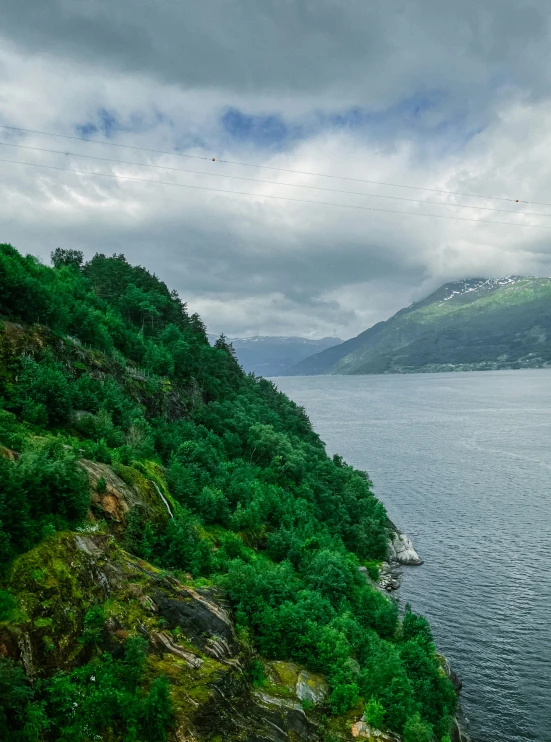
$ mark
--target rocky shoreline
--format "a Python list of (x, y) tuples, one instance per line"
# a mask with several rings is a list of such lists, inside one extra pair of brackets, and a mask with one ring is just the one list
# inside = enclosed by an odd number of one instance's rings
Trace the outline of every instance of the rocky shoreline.
[[(379, 576), (377, 582), (373, 584), (380, 589), (386, 592), (392, 592), (398, 589), (401, 583), (400, 579), (402, 574), (401, 566), (417, 566), (423, 564), (423, 561), (416, 551), (411, 540), (407, 535), (396, 530), (392, 539), (389, 544), (389, 554), (388, 561), (382, 562), (379, 566)], [(371, 582), (367, 567), (359, 567), (359, 571)]]
[[(379, 577), (377, 583), (374, 583), (379, 589), (387, 593), (391, 593), (399, 589), (401, 584), (402, 566), (418, 566), (423, 564), (423, 560), (417, 552), (410, 538), (405, 534), (401, 532), (392, 524), (395, 531), (394, 535), (389, 545), (389, 554), (388, 561), (382, 563), (379, 568)], [(456, 717), (453, 721), (453, 728), (451, 732), (451, 742), (473, 742), (466, 730), (467, 721), (464, 717), (459, 703)], [(442, 668), (454, 687), (459, 698), (462, 686), (462, 681), (452, 667), (448, 659), (444, 655), (439, 655), (441, 660)], [(368, 576), (366, 567), (359, 567), (360, 571)]]

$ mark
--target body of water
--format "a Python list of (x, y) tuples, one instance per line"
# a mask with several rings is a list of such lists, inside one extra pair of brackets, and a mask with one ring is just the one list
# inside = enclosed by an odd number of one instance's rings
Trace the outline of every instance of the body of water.
[(551, 742), (551, 372), (546, 370), (371, 376), (286, 377), (273, 379), (280, 389), (305, 408), (330, 453), (339, 453), (353, 466), (369, 472), (376, 495), (383, 501), (392, 520), (411, 537), (425, 564), (416, 568), (405, 568), (399, 598), (429, 618), (439, 649), (445, 653), (464, 682), (462, 704), (474, 742)]

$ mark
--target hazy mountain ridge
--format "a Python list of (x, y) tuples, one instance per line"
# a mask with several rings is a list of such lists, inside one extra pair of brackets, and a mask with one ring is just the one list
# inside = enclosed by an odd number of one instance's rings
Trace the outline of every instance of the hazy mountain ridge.
[[(237, 358), (240, 364), (246, 372), (252, 372), (259, 376), (271, 377), (272, 376), (285, 375), (291, 367), (310, 356), (342, 343), (340, 338), (327, 337), (320, 339), (312, 339), (294, 336), (251, 336), (243, 338), (227, 338), (234, 349)], [(212, 344), (216, 340), (215, 336), (209, 335), (209, 340)]]
[(356, 337), (304, 360), (289, 370), (289, 375), (396, 373), (541, 367), (551, 365), (551, 278), (507, 276), (500, 278), (473, 278), (446, 283), (426, 298), (402, 309), (387, 321), (378, 323)]

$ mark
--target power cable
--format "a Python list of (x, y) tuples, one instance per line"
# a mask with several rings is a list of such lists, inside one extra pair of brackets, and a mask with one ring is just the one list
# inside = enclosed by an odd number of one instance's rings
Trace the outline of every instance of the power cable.
[(48, 136), (63, 138), (78, 141), (82, 141), (90, 143), (102, 144), (115, 147), (124, 148), (129, 148), (146, 152), (161, 154), (167, 154), (194, 159), (207, 160), (213, 159), (205, 156), (192, 155), (176, 152), (171, 152), (137, 146), (111, 142), (103, 142), (100, 140), (83, 137), (79, 137), (23, 128), (5, 125), (0, 124), (0, 128)]
[(170, 186), (198, 190), (236, 195), (242, 195), (257, 198), (268, 198), (277, 200), (328, 206), (332, 206), (358, 210), (400, 214), (411, 216), (419, 216), (443, 219), (505, 225), (508, 226), (527, 227), (539, 229), (551, 229), (551, 226), (547, 226), (490, 220), (474, 219), (462, 217), (442, 215), (386, 209), (331, 202), (307, 200), (268, 194), (258, 194), (247, 192), (242, 192), (216, 188), (132, 177), (112, 174), (92, 172), (56, 166), (3, 159), (0, 158), (0, 162), (43, 168), (52, 170), (68, 172), (95, 177), (104, 177), (135, 182)]
[(353, 192), (345, 190), (326, 188), (308, 185), (273, 181), (219, 173), (211, 173), (148, 163), (142, 163), (78, 153), (11, 143), (0, 141), (0, 146), (3, 146), (66, 156), (81, 157), (106, 162), (178, 172), (203, 175), (211, 177), (225, 178), (279, 186), (298, 188), (343, 194), (402, 201), (406, 202), (426, 204), (455, 208), (472, 209), (513, 214), (532, 215), (543, 217), (551, 217), (551, 213), (530, 212), (462, 204), (448, 203), (371, 193), (359, 192)]
[(79, 137), (0, 124), (0, 128), (28, 133), (61, 138), (123, 148), (127, 148), (156, 153), (235, 165), (245, 167), (251, 167), (298, 174), (372, 184), (438, 193), (461, 196), (536, 205), (551, 206), (551, 203), (530, 201), (504, 197), (491, 196), (409, 185), (349, 177), (284, 168), (274, 166), (218, 159), (211, 157), (192, 155), (179, 152), (145, 148), (137, 146), (98, 140), (85, 137)]

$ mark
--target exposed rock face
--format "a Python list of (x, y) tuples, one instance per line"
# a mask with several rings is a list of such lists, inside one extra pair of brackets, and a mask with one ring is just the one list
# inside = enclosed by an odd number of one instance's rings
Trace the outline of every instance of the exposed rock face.
[[(164, 496), (156, 483), (135, 468), (119, 465), (116, 473), (108, 464), (82, 459), (79, 463), (88, 475), (93, 494), (92, 501), (93, 508), (98, 508), (111, 526), (111, 531), (115, 533), (122, 533), (126, 524), (128, 513), (134, 509), (140, 512), (141, 516), (153, 522), (163, 521), (172, 516), (172, 512)], [(98, 486), (103, 481), (103, 487)]]
[(329, 691), (328, 685), (320, 675), (313, 674), (303, 668), (298, 675), (296, 686), (296, 693), (299, 699), (303, 701), (307, 701), (315, 705), (321, 703), (327, 698)]
[(255, 706), (253, 713), (260, 723), (265, 727), (264, 736), (249, 737), (250, 742), (265, 742), (287, 742), (294, 739), (303, 740), (319, 740), (315, 725), (308, 718), (300, 702), (296, 700), (274, 696), (264, 692), (258, 691), (252, 695)]
[(390, 561), (395, 561), (400, 564), (405, 565), (420, 565), (424, 561), (420, 558), (415, 549), (412, 542), (406, 534), (396, 532), (390, 544), (389, 550), (390, 554)]
[[(451, 735), (452, 742), (471, 742), (471, 739), (464, 727), (465, 720), (462, 713), (461, 705), (459, 703), (457, 715), (453, 720)], [(442, 655), (438, 655), (442, 668), (459, 696), (462, 686), (462, 682), (460, 678), (453, 669), (448, 659)]]
[(462, 726), (460, 722), (457, 717), (453, 719), (453, 724), (452, 728), (451, 737), (452, 742), (471, 742), (471, 738)]
[(195, 644), (208, 654), (220, 658), (232, 657), (236, 651), (236, 639), (232, 623), (226, 611), (191, 588), (185, 588), (175, 580), (170, 580), (169, 586), (163, 585), (164, 590), (156, 590), (152, 593), (151, 598), (158, 608), (158, 613), (164, 620), (166, 626), (169, 630), (180, 629)]
[(266, 669), (273, 688), (278, 689), (279, 694), (283, 693), (287, 696), (293, 696), (314, 706), (323, 703), (329, 695), (329, 686), (321, 675), (307, 671), (295, 663), (287, 661), (276, 661), (266, 663)]
[(351, 732), (353, 737), (371, 742), (401, 742), (400, 738), (395, 735), (383, 732), (370, 726), (364, 721), (360, 721), (352, 725)]
[(233, 622), (222, 597), (215, 589), (200, 590), (184, 584), (121, 549), (113, 536), (99, 532), (57, 534), (17, 559), (12, 568), (9, 587), (19, 603), (20, 618), (0, 627), (0, 654), (22, 661), (28, 675), (34, 677), (47, 676), (62, 668), (67, 670), (88, 660), (90, 649), (81, 640), (87, 611), (94, 606), (103, 605), (105, 617), (101, 646), (115, 656), (121, 656), (127, 637), (138, 634), (149, 642), (148, 668), (152, 677), (162, 674), (168, 676), (176, 721), (170, 742), (232, 742), (321, 742), (316, 713), (306, 712), (302, 701), (308, 701), (313, 705), (323, 702), (329, 689), (323, 679), (292, 663), (266, 663), (280, 668), (273, 671), (275, 682), (254, 691), (247, 668), (250, 658), (249, 650), (240, 644), (235, 634)]

